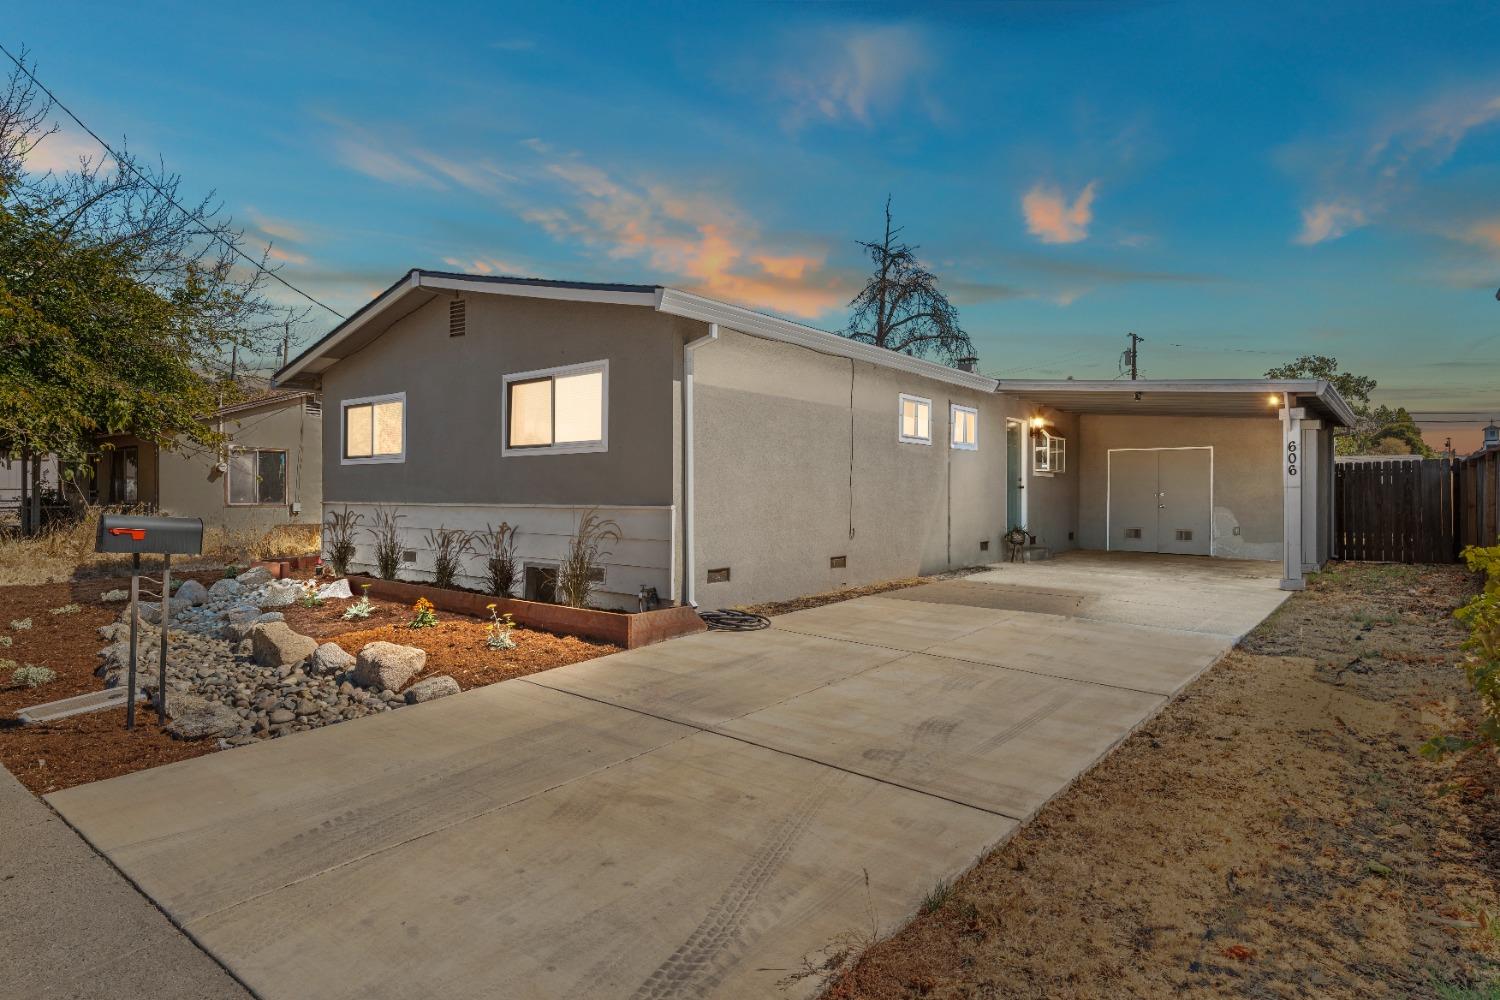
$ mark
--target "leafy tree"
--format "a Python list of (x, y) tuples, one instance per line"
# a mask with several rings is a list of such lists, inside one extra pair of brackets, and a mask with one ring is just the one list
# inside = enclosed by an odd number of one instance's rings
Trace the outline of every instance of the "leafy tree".
[(885, 233), (879, 242), (860, 241), (874, 263), (874, 273), (857, 296), (849, 303), (853, 312), (845, 334), (848, 338), (913, 356), (926, 357), (950, 365), (975, 355), (974, 345), (960, 325), (957, 311), (938, 287), (938, 278), (919, 263), (915, 247), (900, 241), (902, 227), (893, 227), (889, 197), (885, 207)]
[(164, 447), (215, 446), (219, 437), (204, 420), (217, 406), (238, 396), (238, 388), (224, 377), (231, 351), (270, 352), (284, 318), (262, 295), (265, 255), (257, 267), (245, 267), (244, 234), (222, 218), (210, 198), (183, 206), (178, 177), (139, 161), (125, 149), (99, 162), (81, 158), (76, 170), (61, 174), (28, 172), (25, 157), (57, 130), (46, 123), (53, 109), (30, 76), (23, 51), (21, 64), (0, 86), (0, 454), (12, 458), (56, 454), (69, 480), (86, 465), (102, 435), (129, 434)]
[(1304, 355), (1285, 365), (1273, 368), (1266, 372), (1266, 377), (1274, 379), (1322, 379), (1330, 382), (1352, 408), (1356, 418), (1354, 427), (1339, 430), (1335, 438), (1335, 453), (1349, 455), (1418, 455), (1435, 458), (1435, 453), (1423, 439), (1419, 428), (1404, 407), (1370, 406), (1370, 395), (1377, 386), (1376, 379), (1340, 370), (1336, 358), (1320, 355)]
[(1319, 355), (1304, 355), (1285, 365), (1273, 368), (1266, 372), (1266, 377), (1272, 379), (1321, 379), (1330, 382), (1343, 398), (1357, 411), (1368, 407), (1371, 392), (1377, 387), (1376, 379), (1339, 370), (1337, 358)]

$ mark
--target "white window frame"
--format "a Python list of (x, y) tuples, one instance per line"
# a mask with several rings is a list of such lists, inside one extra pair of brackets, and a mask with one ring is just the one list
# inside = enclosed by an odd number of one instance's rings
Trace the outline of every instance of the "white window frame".
[[(500, 404), (501, 418), (501, 453), (503, 457), (519, 457), (523, 456), (601, 453), (608, 451), (610, 382), (608, 358), (595, 361), (524, 372), (510, 373), (503, 376)], [(508, 431), (510, 391), (511, 383), (587, 373), (594, 371), (601, 372), (601, 438), (598, 442), (571, 443), (559, 445), (514, 448), (509, 445)], [(554, 390), (552, 396), (555, 408), (556, 395)], [(555, 432), (555, 409), (552, 424)]]
[[(340, 400), (340, 428), (339, 453), (342, 465), (377, 464), (401, 463), (405, 461), (408, 439), (408, 409), (405, 391)], [(348, 457), (347, 452), (347, 409), (354, 406), (383, 403), (397, 401), (402, 404), (402, 449), (399, 454), (385, 455), (374, 455), (366, 457)], [(372, 428), (372, 449), (373, 447), (373, 426)]]
[[(978, 451), (978, 441), (979, 431), (978, 408), (954, 403), (950, 405), (950, 421), (949, 436), (951, 449), (958, 450)], [(973, 416), (974, 442), (965, 443), (953, 440), (958, 426), (957, 415), (961, 413)]]
[[(897, 416), (898, 442), (908, 444), (918, 444), (930, 446), (932, 442), (932, 399), (905, 393), (899, 393), (898, 398), (898, 411)], [(905, 402), (914, 402), (924, 405), (927, 409), (928, 418), (927, 425), (928, 435), (924, 437), (906, 435), (903, 428), (904, 406)]]
[[(289, 449), (251, 446), (231, 446), (228, 468), (225, 474), (225, 505), (232, 507), (286, 507), (291, 490), (288, 480), (291, 467)], [(265, 452), (278, 453), (282, 455), (282, 498), (277, 501), (261, 501), (237, 502), (233, 500), (233, 457), (235, 453), (252, 453), (256, 454), (256, 494), (258, 498), (261, 481), (259, 477), (259, 454)]]
[[(1066, 473), (1066, 436), (1054, 434), (1041, 427), (1036, 432), (1042, 441), (1032, 443), (1032, 474), (1047, 476), (1059, 475)], [(1045, 454), (1045, 464), (1039, 463), (1038, 457)], [(1057, 457), (1057, 462), (1053, 462), (1054, 453)]]

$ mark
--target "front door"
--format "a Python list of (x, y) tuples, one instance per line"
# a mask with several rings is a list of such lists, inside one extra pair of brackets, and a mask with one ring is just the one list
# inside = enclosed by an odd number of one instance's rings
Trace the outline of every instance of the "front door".
[(1109, 453), (1109, 548), (1116, 550), (1211, 555), (1212, 508), (1211, 504), (1212, 451), (1208, 448), (1178, 449), (1125, 449)]
[(1025, 448), (1024, 425), (1016, 421), (1007, 421), (1007, 490), (1006, 494), (1007, 508), (1007, 530), (1025, 525), (1025, 513), (1023, 503), (1025, 483)]

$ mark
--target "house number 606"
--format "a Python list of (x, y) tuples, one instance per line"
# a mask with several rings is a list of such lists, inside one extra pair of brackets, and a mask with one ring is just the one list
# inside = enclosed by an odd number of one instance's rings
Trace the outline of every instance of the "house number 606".
[(1298, 475), (1297, 462), (1297, 446), (1296, 442), (1288, 442), (1287, 447), (1287, 473), (1290, 477)]

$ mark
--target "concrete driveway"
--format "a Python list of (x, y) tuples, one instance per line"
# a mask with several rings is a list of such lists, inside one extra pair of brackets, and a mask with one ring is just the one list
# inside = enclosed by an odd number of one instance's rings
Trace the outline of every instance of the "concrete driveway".
[(767, 632), (693, 636), (504, 683), (435, 702), (53, 794), (51, 804), (228, 968), (262, 997), (763, 997), (826, 950), (894, 930), (935, 883), (963, 871), (1155, 711), (1281, 602), (1278, 565), (1082, 553), (781, 616)]

